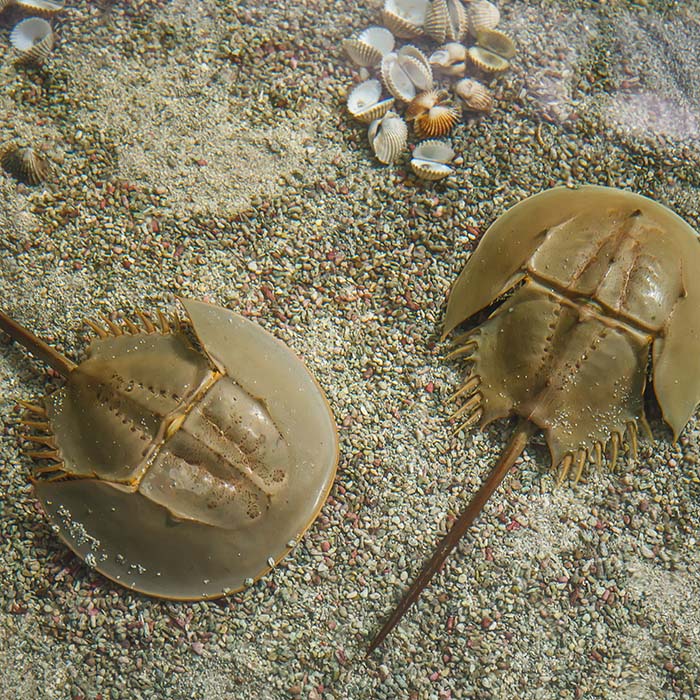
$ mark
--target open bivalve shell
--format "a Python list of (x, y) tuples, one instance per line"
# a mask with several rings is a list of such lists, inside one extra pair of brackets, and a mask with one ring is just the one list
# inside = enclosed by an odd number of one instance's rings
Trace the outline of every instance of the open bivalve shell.
[(500, 20), (500, 12), (496, 6), (487, 0), (473, 0), (469, 4), (466, 10), (468, 31), (472, 36), (476, 37), (478, 31), (485, 29), (494, 29), (498, 24)]
[(396, 162), (407, 145), (408, 128), (404, 120), (393, 111), (389, 111), (383, 117), (372, 122), (368, 130), (368, 139), (375, 155), (380, 162), (387, 164)]
[(478, 81), (470, 78), (465, 78), (455, 83), (453, 87), (455, 93), (463, 105), (466, 110), (485, 112), (491, 109), (493, 102), (493, 97), (491, 91), (484, 85)]
[(397, 37), (412, 39), (422, 35), (429, 0), (386, 0), (382, 13), (382, 20), (386, 27)]
[(356, 39), (348, 39), (343, 42), (343, 47), (355, 64), (359, 66), (370, 67), (376, 66), (381, 62), (383, 57), (394, 49), (395, 43), (394, 37), (389, 29), (374, 26), (376, 27), (370, 27), (361, 32)]
[(476, 37), (476, 41), (477, 45), (506, 59), (512, 58), (516, 53), (516, 45), (512, 38), (500, 31), (493, 29), (482, 29), (477, 32)]
[(0, 164), (4, 170), (21, 182), (30, 185), (36, 185), (46, 180), (50, 173), (50, 166), (47, 160), (32, 147), (21, 147), (13, 142), (0, 149)]
[(494, 74), (504, 72), (510, 67), (510, 63), (507, 59), (480, 46), (473, 46), (468, 49), (469, 57), (473, 66), (484, 73), (489, 74)]
[(21, 21), (15, 26), (10, 35), (10, 41), (12, 45), (19, 54), (19, 62), (39, 64), (43, 63), (50, 54), (54, 44), (54, 34), (48, 21), (38, 17), (32, 17)]
[(59, 12), (65, 9), (65, 2), (60, 2), (52, 0), (8, 0), (11, 2), (25, 10), (30, 11), (36, 14), (44, 16), (50, 16)]
[(356, 85), (349, 94), (347, 101), (348, 110), (353, 117), (363, 123), (368, 124), (374, 120), (382, 117), (391, 107), (395, 101), (393, 97), (381, 99), (382, 90), (382, 86), (379, 80), (374, 79), (370, 79)]
[(387, 90), (395, 97), (404, 102), (410, 102), (418, 92), (432, 89), (433, 83), (432, 69), (427, 59), (419, 49), (410, 45), (406, 45), (397, 52), (392, 52), (383, 57), (381, 68), (381, 75)]
[(442, 46), (433, 53), (429, 58), (429, 62), (433, 69), (441, 74), (453, 77), (462, 77), (465, 75), (467, 62), (467, 48), (459, 42), (451, 42)]
[(460, 41), (467, 32), (468, 24), (466, 11), (460, 0), (431, 0), (426, 15), (424, 27), (424, 32), (439, 43)]
[(413, 121), (415, 130), (419, 138), (433, 138), (443, 136), (449, 133), (458, 121), (461, 113), (449, 103), (449, 93), (445, 90), (434, 90), (421, 93), (409, 104), (406, 113), (406, 121)]
[(420, 143), (414, 150), (410, 164), (413, 171), (417, 176), (425, 180), (436, 181), (444, 178), (451, 174), (454, 170), (448, 164), (454, 159), (455, 153), (448, 142), (437, 140), (430, 140)]

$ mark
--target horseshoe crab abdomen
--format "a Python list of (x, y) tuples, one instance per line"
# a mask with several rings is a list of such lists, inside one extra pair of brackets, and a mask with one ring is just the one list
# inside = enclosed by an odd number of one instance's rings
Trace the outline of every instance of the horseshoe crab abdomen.
[(509, 415), (518, 415), (531, 421), (545, 432), (554, 464), (558, 464), (566, 454), (584, 450), (589, 454), (604, 447), (612, 433), (623, 435), (629, 424), (643, 418), (642, 400), (650, 338), (581, 304), (577, 304), (539, 284), (528, 281), (485, 322), (473, 336), (476, 347), (471, 375), (478, 380), (475, 386), (480, 403), (475, 402), (473, 410), (482, 412), (479, 418), (482, 425)]

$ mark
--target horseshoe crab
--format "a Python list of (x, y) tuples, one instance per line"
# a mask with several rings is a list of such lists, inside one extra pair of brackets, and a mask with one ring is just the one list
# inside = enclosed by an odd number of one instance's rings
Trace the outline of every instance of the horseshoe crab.
[(42, 406), (28, 404), (28, 439), (42, 448), (29, 454), (42, 465), (33, 469), (34, 491), (59, 537), (85, 562), (119, 584), (152, 596), (186, 600), (214, 598), (238, 590), (265, 574), (284, 556), (318, 515), (334, 478), (338, 452), (337, 434), (331, 411), (315, 379), (289, 348), (256, 324), (231, 311), (199, 301), (181, 300), (188, 320), (172, 322), (160, 313), (157, 326), (145, 313), (121, 324), (105, 318), (106, 327), (87, 321), (97, 335), (88, 348), (88, 357), (77, 365), (0, 312), (0, 327), (65, 378), (65, 386), (45, 398)]
[(499, 418), (515, 416), (518, 424), (496, 465), (370, 645), (370, 652), (377, 647), (418, 597), (487, 502), (537, 429), (544, 433), (560, 482), (568, 477), (577, 483), (590, 460), (600, 467), (607, 445), (609, 467), (614, 468), (625, 435), (630, 454), (636, 457), (638, 428), (650, 434), (644, 413), (643, 399), (650, 353), (653, 364), (653, 387), (664, 418), (676, 439), (700, 400), (700, 240), (695, 230), (670, 210), (644, 197), (617, 189), (589, 186), (575, 190), (556, 188), (536, 195), (512, 207), (488, 229), (451, 290), (442, 337), (513, 289), (512, 294), (481, 324), (456, 339), (456, 349), (447, 357), (468, 359), (472, 368), (453, 398), (467, 399), (452, 417), (464, 420), (461, 427), (484, 426)]

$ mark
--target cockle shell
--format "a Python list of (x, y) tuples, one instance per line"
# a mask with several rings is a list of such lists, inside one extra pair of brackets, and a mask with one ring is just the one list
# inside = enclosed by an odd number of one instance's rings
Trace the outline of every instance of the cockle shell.
[(415, 148), (413, 154), (410, 164), (412, 169), (415, 174), (423, 179), (435, 181), (445, 178), (454, 171), (448, 164), (453, 160), (455, 153), (448, 142), (437, 140), (429, 140), (421, 143)]
[(459, 42), (451, 42), (442, 46), (433, 53), (429, 58), (429, 62), (434, 70), (445, 75), (453, 77), (461, 77), (465, 75), (466, 70), (467, 52), (467, 48)]
[(382, 87), (381, 82), (375, 79), (370, 79), (355, 86), (350, 93), (347, 100), (347, 106), (350, 113), (354, 118), (364, 123), (368, 124), (374, 120), (382, 117), (391, 107), (394, 103), (394, 97), (381, 99)]
[(27, 10), (39, 15), (48, 16), (55, 14), (65, 9), (65, 2), (60, 2), (52, 0), (9, 0), (23, 9)]
[(377, 159), (384, 164), (389, 164), (397, 161), (406, 146), (408, 131), (407, 126), (404, 120), (393, 111), (389, 111), (383, 117), (372, 122), (368, 129), (368, 139)]
[(431, 0), (427, 10), (424, 26), (424, 32), (439, 43), (459, 41), (467, 32), (468, 24), (466, 11), (460, 0)]
[(387, 28), (374, 26), (363, 30), (356, 39), (348, 39), (343, 42), (343, 47), (353, 61), (359, 66), (370, 67), (378, 65), (386, 54), (390, 52), (394, 49), (395, 42), (392, 34)]
[(516, 46), (512, 38), (507, 35), (503, 32), (493, 29), (481, 29), (476, 34), (476, 41), (477, 45), (506, 59), (512, 58), (516, 52)]
[(423, 27), (429, 0), (386, 0), (382, 13), (382, 20), (386, 27), (397, 37), (413, 39), (423, 34)]
[(433, 83), (432, 69), (427, 59), (421, 51), (414, 46), (408, 45), (401, 48), (398, 52), (391, 52), (382, 59), (381, 72), (382, 78), (387, 89), (393, 96), (402, 101), (407, 102), (411, 101), (419, 91), (432, 89)]
[(470, 78), (464, 78), (453, 85), (453, 89), (465, 108), (472, 111), (489, 111), (493, 103), (493, 99), (491, 91), (484, 85), (478, 81)]
[(500, 12), (496, 6), (487, 0), (473, 0), (469, 4), (466, 10), (468, 31), (472, 36), (476, 36), (478, 31), (485, 29), (494, 29), (498, 24), (500, 20)]
[(20, 54), (19, 62), (39, 64), (43, 63), (49, 55), (54, 45), (54, 34), (48, 21), (38, 17), (32, 17), (21, 21), (15, 26), (10, 35), (10, 41), (12, 45)]
[(4, 170), (23, 183), (30, 185), (36, 185), (46, 180), (50, 173), (50, 166), (47, 160), (32, 147), (21, 147), (13, 143), (0, 149), (0, 164)]
[(419, 138), (433, 138), (443, 136), (449, 133), (458, 121), (460, 116), (459, 111), (449, 104), (449, 93), (445, 90), (434, 90), (421, 93), (414, 98), (409, 105), (406, 112), (406, 121), (413, 121), (415, 130)]
[(469, 57), (473, 66), (484, 73), (488, 73), (492, 74), (504, 72), (510, 67), (510, 63), (507, 59), (479, 46), (473, 46), (468, 49)]

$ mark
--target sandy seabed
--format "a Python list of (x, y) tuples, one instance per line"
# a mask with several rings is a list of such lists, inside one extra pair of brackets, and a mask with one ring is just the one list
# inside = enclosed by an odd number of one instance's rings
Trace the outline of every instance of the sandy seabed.
[(45, 152), (54, 170), (46, 183), (32, 188), (0, 174), (0, 303), (3, 309), (72, 358), (79, 358), (88, 340), (82, 317), (141, 309), (174, 309), (176, 295), (205, 299), (246, 314), (289, 344), (306, 362), (326, 392), (339, 426), (341, 454), (337, 479), (320, 517), (296, 548), (274, 571), (240, 594), (216, 602), (172, 603), (147, 598), (114, 585), (76, 558), (53, 534), (27, 482), (32, 462), (20, 451), (17, 400), (36, 398), (60, 383), (11, 341), (0, 340), (1, 512), (0, 697), (90, 699), (504, 699), (597, 698), (635, 700), (697, 697), (700, 692), (700, 431), (693, 417), (676, 445), (652, 405), (649, 416), (656, 442), (644, 442), (638, 462), (615, 473), (592, 474), (575, 489), (555, 487), (544, 443), (535, 440), (438, 577), (379, 652), (365, 659), (366, 645), (447, 526), (496, 459), (511, 427), (503, 422), (481, 432), (453, 435), (445, 400), (459, 383), (460, 367), (443, 359), (447, 346), (438, 342), (446, 293), (485, 228), (510, 205), (549, 186), (593, 183), (630, 189), (665, 203), (696, 228), (700, 225), (700, 7), (697, 3), (501, 2), (502, 26), (520, 47), (511, 71), (495, 81), (496, 107), (484, 118), (464, 118), (451, 135), (457, 158), (453, 176), (429, 185), (411, 175), (408, 152), (392, 167), (374, 161), (363, 128), (344, 111), (347, 90), (361, 79), (339, 48), (343, 39), (378, 21), (381, 2), (179, 0), (167, 2), (72, 2), (54, 20), (58, 45), (43, 69), (15, 67), (8, 37), (22, 13), (10, 7), (0, 15), (0, 142), (21, 141)]

